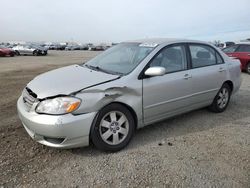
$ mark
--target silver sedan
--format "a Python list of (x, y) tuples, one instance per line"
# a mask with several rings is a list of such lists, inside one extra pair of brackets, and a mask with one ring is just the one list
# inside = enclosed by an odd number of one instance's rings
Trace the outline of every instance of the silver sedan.
[(47, 49), (44, 48), (39, 46), (29, 45), (19, 45), (12, 48), (15, 51), (16, 55), (32, 55), (36, 56), (41, 55), (47, 55)]
[(45, 73), (34, 78), (24, 89), (17, 103), (18, 113), (24, 127), (30, 136), (39, 143), (56, 148), (67, 148), (87, 146), (91, 140), (97, 148), (108, 151), (117, 151), (125, 147), (130, 141), (136, 129), (198, 108), (208, 107), (211, 111), (219, 113), (224, 111), (228, 106), (231, 95), (238, 91), (241, 83), (240, 61), (231, 59), (218, 49), (207, 43), (198, 41), (169, 39), (148, 39), (121, 43), (111, 48), (84, 64), (64, 67)]

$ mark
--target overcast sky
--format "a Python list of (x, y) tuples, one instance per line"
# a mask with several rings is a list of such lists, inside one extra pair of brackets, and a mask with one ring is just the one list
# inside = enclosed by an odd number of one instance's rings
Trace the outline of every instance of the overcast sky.
[(196, 39), (209, 41), (218, 40), (226, 41), (250, 38), (250, 0), (9, 0), (0, 0), (0, 41), (66, 41), (89, 42), (116, 42), (133, 39), (156, 37), (167, 37)]

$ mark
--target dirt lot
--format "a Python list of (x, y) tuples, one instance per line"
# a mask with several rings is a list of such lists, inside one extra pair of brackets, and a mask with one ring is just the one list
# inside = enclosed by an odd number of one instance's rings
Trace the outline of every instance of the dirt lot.
[(73, 52), (59, 52), (55, 51), (44, 57), (38, 57), (22, 56), (10, 58), (0, 58), (0, 141), (0, 187), (103, 187), (227, 187), (250, 187), (250, 75), (242, 73), (243, 81), (242, 86), (238, 94), (233, 97), (230, 104), (225, 112), (220, 114), (215, 114), (202, 109), (146, 127), (138, 131), (128, 147), (117, 153), (106, 153), (98, 151), (92, 146), (84, 148), (65, 150), (55, 149), (43, 146), (33, 141), (24, 130), (17, 116), (16, 107), (16, 101), (27, 82), (40, 73), (69, 64), (80, 63), (96, 55), (96, 52), (77, 51)]

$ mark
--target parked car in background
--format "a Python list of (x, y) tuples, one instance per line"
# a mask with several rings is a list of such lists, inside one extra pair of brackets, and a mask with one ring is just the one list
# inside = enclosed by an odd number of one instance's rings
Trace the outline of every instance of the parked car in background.
[(66, 44), (62, 44), (57, 43), (53, 44), (47, 45), (47, 48), (50, 50), (65, 50), (66, 46)]
[(225, 42), (225, 47), (228, 47), (234, 45), (236, 44), (234, 42), (228, 41), (229, 42)]
[(30, 45), (19, 45), (17, 46), (16, 46), (12, 48), (18, 56), (19, 55), (32, 55), (36, 56), (41, 55), (47, 55), (47, 51), (46, 49), (42, 49), (42, 47), (38, 47), (33, 45), (34, 46)]
[(67, 51), (74, 50), (88, 50), (88, 46), (86, 45), (69, 45), (65, 47), (65, 50), (69, 50)]
[(80, 50), (81, 49), (80, 45), (69, 45), (65, 47), (65, 50), (71, 51), (72, 50)]
[(47, 55), (48, 53), (48, 48), (46, 46), (36, 45), (29, 45), (32, 47), (41, 51), (41, 54), (38, 55)]
[(84, 44), (80, 45), (80, 50), (88, 50), (89, 48), (87, 44)]
[(46, 46), (50, 49), (48, 50), (56, 50), (57, 46), (54, 44), (53, 44)]
[(0, 56), (4, 57), (5, 56), (9, 56), (13, 57), (15, 55), (15, 51), (14, 51), (11, 49), (1, 45), (0, 48)]
[(110, 151), (117, 151), (125, 147), (130, 141), (136, 129), (195, 109), (206, 107), (217, 113), (223, 112), (228, 106), (231, 96), (238, 91), (241, 83), (240, 61), (232, 59), (212, 45), (204, 42), (189, 40), (163, 39), (147, 39), (120, 43), (100, 54), (83, 65), (73, 65), (53, 70), (38, 76), (28, 83), (17, 102), (18, 113), (24, 127), (30, 136), (38, 142), (45, 145), (58, 148), (67, 148), (87, 146), (91, 140), (97, 148)]
[(214, 44), (215, 46), (221, 49), (234, 45), (235, 45), (235, 43), (230, 41), (223, 43), (218, 43)]
[(250, 74), (250, 43), (248, 44), (238, 44), (231, 46), (227, 48), (224, 48), (223, 51), (230, 57), (232, 57), (240, 60), (241, 64), (241, 67), (243, 71), (245, 71)]
[(91, 52), (92, 48), (94, 48), (94, 45), (92, 43), (88, 43), (87, 46), (89, 51), (90, 50)]
[(66, 44), (57, 44), (55, 50), (65, 50), (66, 46)]
[(92, 45), (91, 50), (96, 51), (103, 51), (107, 49), (106, 45), (104, 45), (100, 44), (100, 45), (93, 46)]

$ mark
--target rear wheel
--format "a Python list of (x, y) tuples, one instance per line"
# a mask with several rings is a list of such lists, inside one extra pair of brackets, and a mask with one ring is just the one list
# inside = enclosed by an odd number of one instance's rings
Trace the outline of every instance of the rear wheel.
[(105, 107), (100, 111), (93, 124), (91, 130), (91, 138), (94, 145), (98, 148), (105, 151), (118, 151), (124, 148), (130, 141), (135, 131), (135, 124), (134, 119), (132, 115), (128, 109), (122, 105), (118, 104), (112, 104)]
[(246, 68), (246, 71), (249, 75), (250, 73), (250, 63), (249, 61)]
[(214, 112), (219, 113), (225, 111), (225, 110), (227, 107), (230, 100), (231, 90), (230, 86), (226, 83), (221, 87), (221, 88), (214, 99), (213, 103), (209, 106), (209, 109)]

